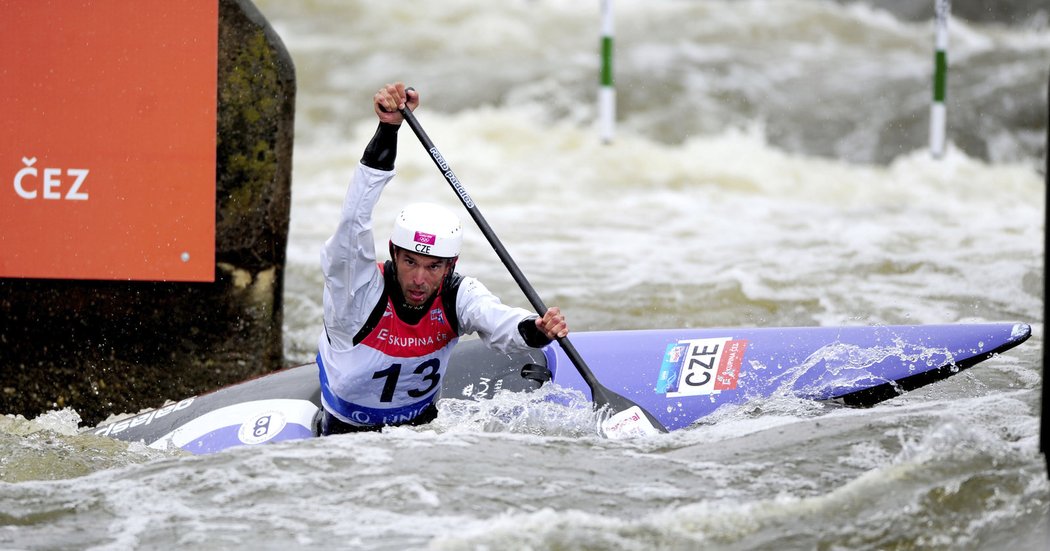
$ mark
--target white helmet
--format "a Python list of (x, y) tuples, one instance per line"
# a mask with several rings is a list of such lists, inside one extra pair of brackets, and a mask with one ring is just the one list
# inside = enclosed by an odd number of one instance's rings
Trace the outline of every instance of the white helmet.
[(439, 205), (430, 203), (414, 203), (405, 207), (395, 220), (391, 240), (391, 244), (415, 253), (444, 258), (454, 258), (459, 256), (463, 238), (461, 220), (447, 209)]

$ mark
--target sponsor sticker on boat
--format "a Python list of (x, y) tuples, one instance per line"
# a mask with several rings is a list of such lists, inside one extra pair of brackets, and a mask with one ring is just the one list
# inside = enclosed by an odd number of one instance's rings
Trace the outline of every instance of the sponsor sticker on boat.
[(732, 390), (736, 388), (748, 341), (726, 337), (718, 338), (683, 340), (669, 344), (666, 348), (655, 391), (668, 397), (703, 395), (714, 395), (726, 390)]
[(270, 440), (280, 433), (287, 424), (285, 417), (280, 411), (273, 410), (257, 413), (241, 424), (238, 430), (238, 437), (239, 441), (245, 444), (252, 445), (263, 443)]

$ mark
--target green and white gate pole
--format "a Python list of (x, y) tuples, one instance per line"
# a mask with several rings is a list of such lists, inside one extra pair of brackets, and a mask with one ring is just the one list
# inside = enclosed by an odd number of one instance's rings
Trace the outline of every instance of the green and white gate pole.
[(945, 106), (947, 69), (948, 23), (950, 12), (950, 0), (935, 0), (935, 29), (936, 33), (935, 42), (936, 47), (934, 64), (933, 101), (931, 107), (930, 130), (930, 149), (934, 158), (941, 158), (944, 154), (946, 131), (946, 110)]
[(601, 65), (599, 99), (599, 110), (601, 139), (605, 143), (612, 143), (615, 129), (615, 90), (613, 82), (613, 70), (612, 66), (613, 48), (613, 11), (612, 0), (601, 0)]

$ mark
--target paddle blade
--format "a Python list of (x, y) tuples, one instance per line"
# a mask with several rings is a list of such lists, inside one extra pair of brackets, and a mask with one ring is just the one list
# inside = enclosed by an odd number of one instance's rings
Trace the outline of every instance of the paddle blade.
[(654, 417), (647, 411), (628, 399), (612, 392), (597, 384), (597, 388), (592, 388), (592, 393), (595, 406), (599, 411), (598, 420), (598, 431), (602, 436), (612, 439), (624, 439), (648, 436), (668, 432), (661, 422)]

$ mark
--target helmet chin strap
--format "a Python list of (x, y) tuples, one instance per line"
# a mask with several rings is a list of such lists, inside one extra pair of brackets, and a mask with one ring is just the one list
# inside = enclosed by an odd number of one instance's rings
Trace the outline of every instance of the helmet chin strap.
[(458, 256), (449, 259), (448, 269), (442, 282), (442, 289), (450, 286), (455, 271), (456, 265), (458, 261)]

